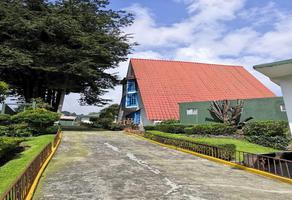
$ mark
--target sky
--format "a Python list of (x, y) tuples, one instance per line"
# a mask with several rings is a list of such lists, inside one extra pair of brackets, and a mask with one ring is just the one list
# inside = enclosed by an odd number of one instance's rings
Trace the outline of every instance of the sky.
[[(124, 33), (129, 33), (133, 35), (131, 42), (137, 42), (139, 45), (134, 48), (133, 53), (128, 56), (130, 58), (141, 58), (164, 59), (211, 63), (240, 65), (244, 67), (277, 95), (281, 97), (281, 92), (280, 87), (271, 82), (268, 78), (253, 70), (254, 65), (292, 58), (292, 0), (239, 0), (111, 0), (110, 8), (116, 10), (124, 10), (134, 14), (135, 18), (133, 25), (124, 29)], [(97, 112), (102, 108), (94, 106), (80, 106), (78, 103), (79, 94), (70, 94), (65, 97), (63, 109), (67, 111), (86, 114), (90, 112)], [(111, 90), (103, 97), (113, 99), (112, 103), (119, 103), (121, 98), (121, 86), (117, 86), (114, 90)], [(118, 74), (121, 79), (126, 75), (128, 65), (128, 61), (120, 63), (119, 67), (111, 71)]]

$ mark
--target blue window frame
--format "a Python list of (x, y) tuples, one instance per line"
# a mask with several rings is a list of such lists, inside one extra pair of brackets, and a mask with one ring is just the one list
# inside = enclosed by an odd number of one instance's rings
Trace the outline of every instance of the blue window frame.
[(132, 119), (134, 124), (140, 124), (140, 120), (141, 122), (140, 118), (141, 116), (140, 111), (135, 111), (137, 112), (133, 112), (131, 113), (126, 117)]
[(128, 95), (127, 93), (126, 103), (126, 107), (136, 107), (138, 105), (137, 100), (137, 93), (129, 93)]
[(134, 121), (133, 119), (134, 124), (140, 124), (140, 111), (138, 111), (134, 113)]
[(135, 80), (128, 80), (127, 85), (127, 91), (130, 92), (135, 92), (136, 90), (135, 84)]

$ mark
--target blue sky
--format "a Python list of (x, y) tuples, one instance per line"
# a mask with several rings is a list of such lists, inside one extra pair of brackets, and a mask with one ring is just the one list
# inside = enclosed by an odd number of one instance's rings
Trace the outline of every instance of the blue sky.
[[(256, 72), (252, 68), (253, 65), (279, 60), (292, 58), (292, 4), (291, 0), (276, 0), (272, 1), (264, 0), (111, 0), (110, 8), (117, 10), (125, 10), (135, 15), (135, 21), (132, 26), (124, 29), (124, 33), (132, 33), (134, 37), (132, 41), (140, 43), (129, 57), (152, 58), (182, 60), (201, 62), (227, 64), (234, 64), (243, 66), (251, 73), (278, 95), (281, 95), (280, 88), (274, 84), (266, 77)], [(74, 111), (78, 113), (86, 113), (100, 110), (100, 108), (92, 106), (79, 106), (77, 100), (79, 94), (69, 94), (65, 99), (64, 110)], [(121, 95), (121, 87), (118, 87), (114, 90), (109, 92), (105, 97), (113, 99), (113, 103), (119, 103)], [(119, 73), (120, 78), (125, 76), (128, 62), (123, 62), (118, 68), (112, 71)]]

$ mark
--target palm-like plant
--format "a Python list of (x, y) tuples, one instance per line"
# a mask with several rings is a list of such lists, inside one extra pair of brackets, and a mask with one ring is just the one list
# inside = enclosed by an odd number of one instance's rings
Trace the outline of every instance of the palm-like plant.
[(224, 100), (220, 101), (215, 101), (211, 102), (209, 111), (214, 120), (214, 121), (231, 125), (233, 126), (242, 127), (245, 123), (246, 122), (252, 119), (252, 117), (250, 117), (241, 122), (240, 119), (241, 119), (241, 115), (243, 110), (244, 102), (243, 100), (237, 100), (236, 105), (232, 106), (230, 101), (228, 100)]

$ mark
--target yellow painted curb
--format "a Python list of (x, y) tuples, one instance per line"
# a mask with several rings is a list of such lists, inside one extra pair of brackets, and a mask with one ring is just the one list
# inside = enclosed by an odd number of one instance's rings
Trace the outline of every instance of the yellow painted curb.
[(227, 165), (246, 171), (262, 176), (274, 179), (287, 183), (292, 184), (292, 179), (287, 178), (279, 176), (263, 171), (252, 168), (246, 167), (238, 164), (223, 160), (213, 157), (202, 154), (188, 150), (184, 149), (174, 146), (165, 144), (146, 138), (142, 136), (130, 133), (125, 132), (126, 134), (134, 136), (158, 145), (166, 147), (173, 149), (200, 157), (206, 159), (219, 163)]
[(31, 200), (33, 197), (34, 193), (36, 189), (40, 179), (45, 169), (49, 163), (53, 156), (57, 150), (62, 138), (62, 133), (60, 133), (60, 138), (55, 147), (52, 148), (52, 152), (51, 153), (42, 166), (37, 175), (27, 195), (25, 199), (26, 200)]

